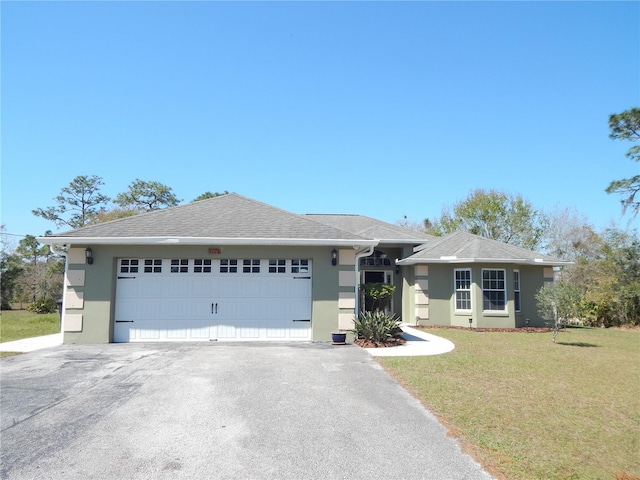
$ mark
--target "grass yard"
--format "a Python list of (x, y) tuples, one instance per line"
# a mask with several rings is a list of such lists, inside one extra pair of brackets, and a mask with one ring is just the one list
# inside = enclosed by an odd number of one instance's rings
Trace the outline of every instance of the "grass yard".
[(0, 317), (0, 342), (6, 342), (21, 339), (58, 333), (60, 332), (59, 313), (45, 314), (37, 314), (29, 312), (25, 310), (6, 310), (1, 312)]
[(479, 332), (451, 329), (428, 330), (455, 343), (456, 349), (448, 354), (426, 357), (377, 357), (382, 366), (416, 396), (449, 428), (452, 436), (460, 439), (465, 449), (493, 475), (501, 479), (640, 479), (640, 332), (615, 329), (572, 328), (558, 334), (557, 345), (551, 341), (552, 333)]

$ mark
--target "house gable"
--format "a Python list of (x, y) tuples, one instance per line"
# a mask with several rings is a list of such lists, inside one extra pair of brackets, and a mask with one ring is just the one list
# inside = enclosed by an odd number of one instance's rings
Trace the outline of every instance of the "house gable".
[(485, 262), (496, 263), (527, 264), (551, 266), (568, 265), (572, 263), (567, 261), (487, 238), (465, 232), (459, 231), (429, 241), (417, 247), (415, 253), (399, 262), (403, 265), (425, 264), (432, 263), (480, 263)]
[(145, 213), (108, 222), (92, 225), (42, 238), (45, 244), (157, 244), (161, 243), (188, 244), (209, 243), (213, 241), (220, 244), (273, 245), (373, 245), (376, 241), (310, 219), (236, 194), (232, 193), (179, 206)]

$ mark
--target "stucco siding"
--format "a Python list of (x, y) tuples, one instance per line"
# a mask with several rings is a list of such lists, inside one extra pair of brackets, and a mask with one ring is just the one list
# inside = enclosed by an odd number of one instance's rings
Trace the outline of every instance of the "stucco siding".
[[(84, 286), (67, 286), (69, 298), (75, 298), (78, 293), (82, 293), (83, 303), (81, 308), (65, 308), (65, 314), (74, 315), (82, 315), (82, 331), (64, 332), (64, 343), (107, 343), (113, 341), (113, 324), (115, 309), (115, 294), (117, 262), (120, 258), (292, 258), (304, 258), (312, 260), (312, 314), (311, 329), (313, 341), (331, 341), (331, 332), (338, 328), (339, 316), (339, 268), (346, 268), (331, 265), (331, 247), (271, 247), (249, 246), (214, 246), (222, 249), (221, 254), (210, 255), (209, 250), (210, 246), (109, 246), (91, 245), (94, 261), (93, 265), (83, 264), (69, 264), (70, 279), (84, 276)], [(72, 317), (74, 329), (78, 324), (78, 317)], [(83, 270), (82, 275), (75, 270)]]
[[(530, 326), (546, 326), (545, 321), (538, 315), (535, 294), (546, 283), (552, 281), (553, 269), (527, 265), (487, 264), (469, 263), (471, 264), (428, 264), (428, 276), (424, 265), (416, 265), (411, 280), (407, 281), (411, 293), (404, 296), (404, 308), (411, 307), (415, 315), (414, 320), (417, 325), (452, 326), (467, 327), (471, 326), (475, 328), (512, 328), (525, 326), (528, 318)], [(502, 311), (483, 310), (482, 274), (484, 269), (501, 270), (505, 271), (506, 295), (506, 308)], [(455, 288), (454, 273), (456, 269), (471, 269), (471, 310), (458, 311), (455, 307)], [(521, 309), (517, 313), (515, 309), (515, 293), (514, 270), (520, 273), (520, 289)]]
[(520, 267), (521, 285), (521, 312), (516, 313), (516, 327), (525, 327), (528, 319), (530, 326), (542, 327), (546, 326), (546, 322), (538, 313), (535, 296), (539, 290), (545, 283), (552, 282), (552, 278), (545, 275), (549, 273), (549, 269), (542, 269), (538, 267), (524, 266)]
[[(422, 275), (416, 277), (416, 282), (423, 288), (427, 287), (428, 301), (428, 319), (420, 319), (418, 325), (447, 326), (451, 326), (451, 304), (453, 277), (452, 270), (448, 265), (438, 264), (428, 265), (428, 270), (423, 267), (416, 270)], [(423, 275), (428, 272), (427, 278)]]

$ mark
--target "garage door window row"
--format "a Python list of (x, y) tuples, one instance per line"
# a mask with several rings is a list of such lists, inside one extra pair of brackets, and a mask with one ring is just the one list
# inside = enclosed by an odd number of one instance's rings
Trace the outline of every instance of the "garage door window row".
[[(165, 272), (176, 273), (216, 273), (229, 274), (246, 273), (257, 274), (267, 272), (271, 274), (310, 274), (310, 261), (306, 259), (224, 259), (217, 260), (209, 259), (167, 259), (165, 265)], [(121, 259), (119, 273), (163, 273), (163, 259)]]

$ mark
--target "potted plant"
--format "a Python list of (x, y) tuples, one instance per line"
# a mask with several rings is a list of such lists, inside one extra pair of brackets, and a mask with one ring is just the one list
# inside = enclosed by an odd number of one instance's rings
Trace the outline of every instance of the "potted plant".
[(345, 345), (346, 343), (346, 332), (332, 332), (332, 344), (335, 345)]

